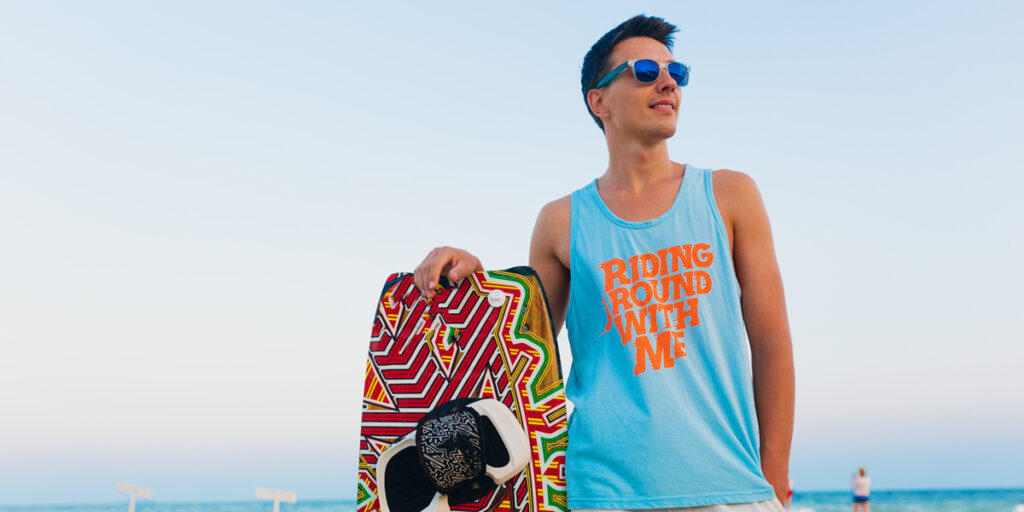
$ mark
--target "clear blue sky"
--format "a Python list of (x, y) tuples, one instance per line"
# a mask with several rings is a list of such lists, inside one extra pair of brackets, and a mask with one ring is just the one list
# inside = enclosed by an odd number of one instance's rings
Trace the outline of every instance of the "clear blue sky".
[(256, 485), (297, 491), (301, 499), (354, 497), (359, 402), (373, 303), (387, 274), (410, 269), (435, 245), (465, 246), (493, 269), (525, 264), (532, 221), (543, 204), (582, 186), (602, 172), (608, 160), (602, 135), (587, 114), (579, 90), (579, 69), (586, 50), (601, 34), (637, 12), (661, 16), (681, 27), (674, 55), (694, 67), (669, 153), (677, 162), (745, 171), (758, 181), (772, 219), (793, 329), (798, 383), (797, 420), (791, 468), (798, 489), (843, 489), (856, 466), (868, 466), (877, 488), (1024, 486), (1024, 344), (1015, 320), (1024, 306), (1021, 120), (1024, 116), (1023, 5), (1015, 2), (715, 3), (660, 2), (455, 4), (391, 3), (375, 8), (329, 2), (23, 2), (0, 4), (0, 503), (117, 501), (117, 480), (152, 488), (158, 500), (250, 499)]

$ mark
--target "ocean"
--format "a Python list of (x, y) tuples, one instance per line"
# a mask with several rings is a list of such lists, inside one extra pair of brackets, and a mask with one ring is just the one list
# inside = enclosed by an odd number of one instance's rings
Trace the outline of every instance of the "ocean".
[[(1024, 489), (1014, 489), (906, 490), (872, 491), (871, 512), (1024, 512)], [(141, 500), (136, 505), (136, 512), (271, 512), (273, 503), (267, 501), (175, 503)], [(832, 492), (810, 492), (796, 492), (792, 505), (792, 512), (850, 512), (852, 508), (850, 491)], [(0, 512), (125, 512), (128, 508), (127, 499), (120, 503), (79, 505), (74, 504), (19, 506), (0, 506)], [(355, 501), (300, 501), (295, 504), (281, 504), (280, 512), (355, 512)]]
[[(1024, 488), (1016, 489), (899, 490), (871, 490), (871, 512), (1014, 512), (1017, 505), (1023, 505), (1015, 512), (1024, 512)], [(800, 492), (796, 489), (791, 508), (793, 512), (850, 512), (852, 508), (852, 495), (851, 491), (825, 492)]]

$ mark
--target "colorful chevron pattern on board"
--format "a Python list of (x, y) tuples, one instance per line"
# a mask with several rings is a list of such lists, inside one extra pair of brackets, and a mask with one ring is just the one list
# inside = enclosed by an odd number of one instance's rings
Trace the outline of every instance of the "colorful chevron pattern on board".
[(419, 418), (437, 405), (458, 398), (472, 397), (493, 398), (505, 404), (516, 415), (531, 441), (533, 460), (523, 473), (475, 503), (453, 506), (454, 511), (567, 512), (564, 462), (567, 439), (565, 398), (559, 359), (545, 296), (535, 272), (527, 266), (501, 271), (475, 272), (453, 287), (442, 290), (428, 303), (414, 286), (413, 274), (394, 274), (388, 278), (377, 307), (372, 330), (365, 380), (358, 467), (357, 512), (379, 512), (375, 472), (378, 456), (399, 438), (413, 430)]

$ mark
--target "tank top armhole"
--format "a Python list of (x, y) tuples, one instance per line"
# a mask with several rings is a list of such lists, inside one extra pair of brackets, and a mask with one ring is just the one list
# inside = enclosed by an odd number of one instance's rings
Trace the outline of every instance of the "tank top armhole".
[(571, 331), (570, 325), (574, 316), (574, 300), (575, 296), (574, 289), (576, 285), (576, 279), (573, 279), (573, 270), (578, 268), (577, 243), (577, 224), (579, 220), (578, 212), (580, 207), (579, 203), (581, 196), (580, 189), (572, 193), (570, 197), (570, 247), (569, 292), (565, 320), (565, 326), (567, 331)]
[(728, 236), (728, 231), (725, 225), (715, 199), (713, 185), (713, 175), (714, 171), (711, 169), (703, 169), (704, 176), (705, 193), (713, 218), (715, 228), (724, 244), (725, 252), (725, 256), (728, 262), (728, 273), (731, 277), (737, 291), (742, 292), (736, 275), (734, 263)]

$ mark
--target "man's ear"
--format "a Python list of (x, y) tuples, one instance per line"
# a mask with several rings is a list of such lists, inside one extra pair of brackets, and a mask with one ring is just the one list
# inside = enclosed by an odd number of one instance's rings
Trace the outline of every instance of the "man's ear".
[(587, 94), (587, 102), (590, 109), (593, 114), (604, 121), (610, 117), (610, 113), (606, 102), (604, 101), (602, 93), (597, 89), (591, 89)]

